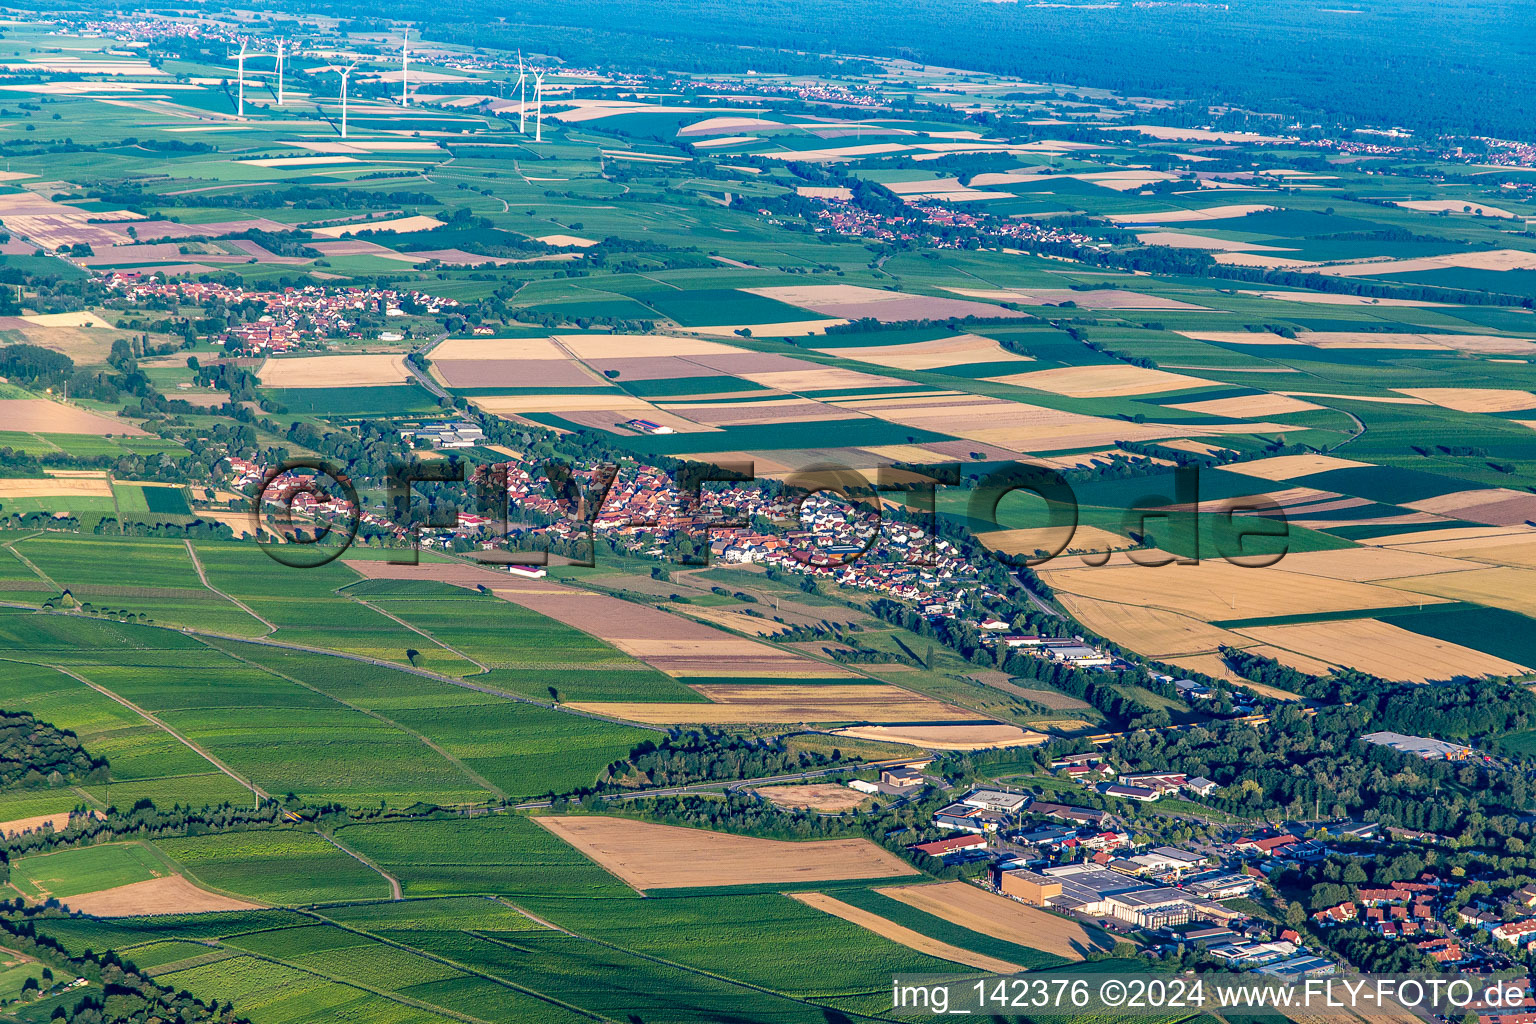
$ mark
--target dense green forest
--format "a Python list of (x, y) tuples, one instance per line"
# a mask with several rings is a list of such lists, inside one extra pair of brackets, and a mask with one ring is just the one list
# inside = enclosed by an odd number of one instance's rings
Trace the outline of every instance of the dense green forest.
[[(787, 1), (610, 0), (589, 5), (533, 0), (515, 6), (476, 0), (448, 9), (419, 0), (387, 0), (369, 11), (374, 16), (412, 20), (432, 39), (552, 54), (572, 63), (613, 63), (621, 53), (632, 66), (690, 72), (761, 71), (805, 74), (828, 70), (833, 62), (813, 54), (885, 56), (1014, 75), (1030, 80), (1111, 89), (1124, 94), (1166, 96), (1352, 125), (1403, 125), (1429, 131), (1530, 138), (1536, 130), (1536, 95), (1520, 87), (1536, 51), (1536, 34), (1519, 7), (1501, 0), (1470, 0), (1452, 5), (1424, 0), (1365, 0), (1332, 8), (1299, 0), (1236, 0), (1229, 4), (1034, 6), (1016, 3), (842, 0), (805, 4)], [(357, 12), (326, 1), (311, 6), (347, 18)]]

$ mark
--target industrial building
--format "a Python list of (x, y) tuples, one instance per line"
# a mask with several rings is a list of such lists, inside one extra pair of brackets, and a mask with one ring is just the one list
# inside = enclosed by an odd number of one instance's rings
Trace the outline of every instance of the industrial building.
[(995, 872), (994, 883), (1000, 892), (1034, 906), (1045, 906), (1062, 896), (1062, 886), (1059, 880), (1028, 870), (1001, 870)]
[(1028, 808), (1033, 799), (1030, 794), (1014, 793), (991, 789), (978, 789), (962, 798), (960, 802), (978, 808), (1008, 814), (1016, 814)]
[(1448, 742), (1428, 737), (1412, 736), (1389, 731), (1379, 731), (1363, 735), (1361, 739), (1368, 743), (1383, 746), (1427, 760), (1464, 760), (1474, 755), (1474, 749), (1464, 744)]

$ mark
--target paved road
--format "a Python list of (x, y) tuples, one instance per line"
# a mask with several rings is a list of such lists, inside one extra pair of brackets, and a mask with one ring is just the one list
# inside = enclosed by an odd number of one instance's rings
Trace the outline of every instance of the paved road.
[(1044, 599), (1033, 591), (1020, 573), (1014, 573), (1015, 583), (1023, 590), (1031, 604), (1040, 611), (1048, 615), (1059, 618), (1064, 617), (1060, 611), (1046, 603)]
[[(438, 399), (452, 399), (452, 396), (427, 373), (422, 371), (412, 360), (406, 359), (405, 364), (406, 368), (415, 379), (419, 383)], [(437, 337), (431, 342), (418, 348), (414, 351), (424, 353), (441, 341), (443, 337)]]

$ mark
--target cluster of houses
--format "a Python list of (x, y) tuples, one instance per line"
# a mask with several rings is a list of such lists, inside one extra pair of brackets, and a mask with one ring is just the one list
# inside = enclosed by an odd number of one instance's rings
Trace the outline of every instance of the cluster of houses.
[(1354, 899), (1319, 911), (1311, 916), (1320, 927), (1360, 922), (1381, 936), (1389, 938), (1412, 938), (1417, 936), (1438, 934), (1446, 930), (1437, 918), (1436, 905), (1441, 895), (1441, 885), (1433, 881), (1409, 882), (1399, 881), (1382, 888), (1359, 888)]
[(165, 300), (178, 304), (203, 305), (214, 301), (233, 306), (250, 300), (264, 306), (267, 312), (255, 320), (231, 325), (217, 340), (224, 342), (236, 340), (247, 354), (282, 354), (303, 342), (323, 338), (363, 338), (362, 332), (356, 329), (360, 312), (370, 312), (389, 317), (405, 316), (404, 304), (435, 315), (459, 304), (455, 301), (416, 291), (402, 292), (394, 289), (309, 286), (272, 291), (253, 291), (221, 284), (183, 280), (159, 281), (141, 274), (114, 272), (105, 279), (108, 287), (132, 301)]
[[(617, 542), (628, 554), (664, 558), (667, 542), (677, 534), (702, 535), (708, 530), (712, 561), (727, 564), (753, 564), (822, 577), (845, 587), (869, 591), (916, 603), (926, 616), (956, 616), (971, 601), (1003, 603), (1003, 595), (982, 581), (980, 571), (949, 541), (935, 538), (916, 525), (880, 518), (878, 525), (848, 512), (845, 504), (815, 494), (796, 509), (785, 499), (771, 496), (751, 486), (701, 491), (697, 504), (690, 508), (667, 473), (644, 465), (620, 470), (590, 525), (592, 532)], [(552, 538), (578, 539), (587, 528), (549, 495), (547, 485), (516, 462), (507, 465), (509, 503), (513, 511), (526, 510), (555, 523), (537, 528)], [(756, 520), (798, 523), (798, 528), (769, 532), (747, 525)], [(572, 475), (583, 490), (592, 484), (592, 471), (578, 468)], [(1063, 660), (1080, 652), (1059, 651)]]

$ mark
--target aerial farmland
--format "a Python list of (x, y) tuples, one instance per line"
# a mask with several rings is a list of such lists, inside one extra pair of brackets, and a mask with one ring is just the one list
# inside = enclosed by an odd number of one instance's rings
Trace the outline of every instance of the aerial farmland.
[[(1430, 978), (1528, 970), (1536, 927), (1536, 142), (1504, 0), (1486, 0), (1451, 39), (1393, 6), (833, 3), (824, 11), (608, 0), (437, 8), (396, 0), (380, 8), (10, 10), (0, 25), (0, 904), (0, 1022), (367, 1024), (920, 1020), (897, 979), (1176, 979), (1235, 972), (1285, 984), (1350, 972)], [(1071, 1017), (1174, 1022), (1202, 1010), (1077, 1004)], [(1400, 81), (1363, 80), (1360, 66), (1405, 55)], [(1481, 1003), (1443, 1018), (1528, 1024)]]

